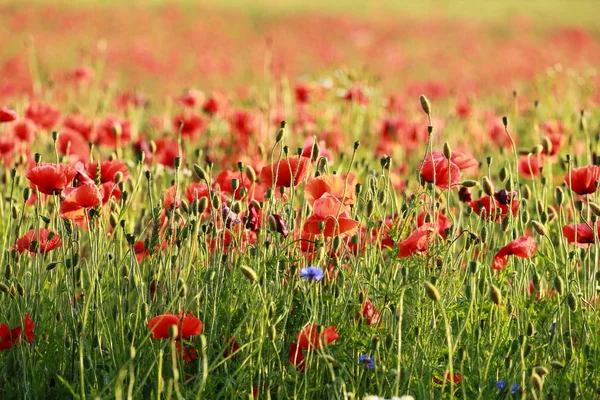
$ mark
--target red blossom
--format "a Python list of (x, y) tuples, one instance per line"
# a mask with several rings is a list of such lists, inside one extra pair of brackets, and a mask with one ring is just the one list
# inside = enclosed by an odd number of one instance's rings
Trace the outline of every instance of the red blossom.
[(171, 313), (161, 315), (151, 318), (148, 323), (153, 338), (162, 338), (166, 339), (170, 338), (169, 326), (177, 326), (177, 336), (173, 339), (186, 339), (192, 336), (196, 336), (202, 333), (204, 325), (202, 321), (197, 318), (190, 312), (184, 314), (181, 310), (178, 316)]
[(494, 258), (492, 268), (495, 270), (502, 270), (506, 266), (509, 254), (521, 258), (531, 258), (535, 252), (537, 247), (535, 240), (529, 236), (522, 236), (503, 247), (497, 252)]

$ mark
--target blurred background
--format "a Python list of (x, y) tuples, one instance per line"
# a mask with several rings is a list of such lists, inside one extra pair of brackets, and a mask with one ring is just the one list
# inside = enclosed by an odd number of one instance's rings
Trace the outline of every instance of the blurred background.
[(600, 2), (593, 0), (412, 1), (312, 0), (279, 1), (275, 0), (166, 1), (152, 0), (123, 2), (115, 0), (50, 1), (46, 0), (18, 1), (0, 1), (0, 35), (4, 38), (0, 61), (0, 97), (31, 90), (36, 81), (57, 85), (72, 79), (86, 80), (86, 73), (102, 74), (109, 83), (117, 83), (149, 93), (172, 93), (193, 86), (204, 90), (227, 89), (245, 90), (266, 80), (283, 78), (294, 82), (326, 75), (338, 69), (353, 69), (381, 83), (385, 92), (401, 90), (410, 95), (426, 89), (433, 97), (459, 91), (477, 92), (497, 88), (513, 88), (522, 80), (530, 80), (546, 68), (592, 68), (600, 63), (600, 24), (596, 23)]

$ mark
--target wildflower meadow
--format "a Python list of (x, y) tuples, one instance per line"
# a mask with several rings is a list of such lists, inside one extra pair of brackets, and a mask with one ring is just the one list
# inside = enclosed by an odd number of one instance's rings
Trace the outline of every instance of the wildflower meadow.
[(222, 1), (8, 1), (0, 5), (0, 242), (0, 399), (529, 399), (594, 399), (600, 396), (600, 197), (600, 54), (599, 5), (596, 1), (410, 2), (227, 0)]

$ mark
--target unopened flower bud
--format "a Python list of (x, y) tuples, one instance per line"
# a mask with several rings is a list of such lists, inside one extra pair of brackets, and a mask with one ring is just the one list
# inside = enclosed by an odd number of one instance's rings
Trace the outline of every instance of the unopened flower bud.
[(435, 302), (439, 302), (441, 298), (441, 296), (438, 290), (433, 284), (428, 281), (425, 281), (424, 286), (425, 284), (425, 290), (427, 295), (431, 300)]
[(490, 298), (494, 304), (498, 306), (501, 305), (502, 301), (502, 295), (500, 291), (496, 286), (492, 285), (491, 284), (490, 291)]
[(427, 115), (430, 115), (431, 113), (431, 106), (429, 101), (426, 96), (422, 94), (422, 95), (419, 96), (420, 103), (423, 110)]

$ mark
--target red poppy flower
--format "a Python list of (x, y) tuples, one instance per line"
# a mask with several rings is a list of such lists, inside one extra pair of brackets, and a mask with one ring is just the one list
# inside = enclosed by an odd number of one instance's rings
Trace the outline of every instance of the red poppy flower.
[(18, 114), (13, 110), (10, 109), (5, 106), (4, 106), (0, 108), (0, 123), (10, 122), (14, 121), (18, 118)]
[[(184, 156), (179, 149), (179, 145), (176, 139), (172, 138), (162, 138), (155, 140), (155, 142), (157, 151), (154, 155), (154, 159), (160, 164), (169, 168), (174, 169), (174, 164), (175, 158), (180, 157), (183, 164), (184, 160)], [(152, 153), (151, 156), (149, 160), (152, 160)]]
[(529, 236), (522, 236), (503, 247), (497, 252), (494, 258), (492, 268), (495, 270), (502, 270), (506, 266), (509, 254), (521, 258), (528, 258), (532, 257), (536, 250), (537, 246), (535, 240)]
[(518, 165), (519, 172), (523, 177), (528, 178), (539, 177), (541, 174), (544, 162), (544, 156), (531, 155), (531, 156), (524, 155), (520, 157)]
[(178, 326), (178, 331), (175, 340), (180, 339), (186, 339), (192, 336), (196, 336), (202, 333), (204, 325), (202, 321), (197, 318), (190, 312), (184, 315), (183, 310), (177, 316), (170, 313), (157, 316), (149, 320), (148, 325), (153, 338), (162, 338), (166, 339), (170, 338), (169, 328), (173, 325)]
[(236, 353), (240, 350), (240, 346), (236, 340), (232, 335), (227, 341), (227, 345), (224, 352), (224, 357), (227, 358), (235, 359), (235, 353)]
[(355, 175), (350, 175), (347, 180), (344, 178), (337, 175), (323, 175), (315, 178), (309, 178), (305, 187), (305, 197), (308, 203), (312, 206), (316, 200), (321, 198), (326, 193), (334, 196), (342, 202), (345, 207), (354, 204), (356, 199), (355, 189), (356, 183)]
[(186, 113), (175, 116), (173, 120), (173, 128), (175, 132), (181, 131), (181, 136), (189, 138), (191, 140), (196, 140), (202, 132), (207, 126), (207, 121), (200, 116), (192, 113)]
[(180, 191), (176, 185), (173, 185), (166, 191), (163, 200), (163, 204), (166, 209), (170, 210), (179, 208), (181, 205), (181, 195)]
[(100, 191), (102, 195), (102, 204), (106, 204), (112, 196), (117, 201), (121, 199), (122, 192), (121, 191), (118, 184), (109, 181), (101, 184), (100, 187)]
[(58, 153), (62, 155), (66, 155), (70, 157), (71, 162), (83, 161), (84, 162), (88, 160), (90, 151), (88, 142), (79, 132), (66, 128), (61, 131), (56, 144)]
[(309, 172), (310, 160), (305, 157), (293, 156), (295, 157), (284, 158), (273, 164), (263, 167), (260, 175), (262, 183), (265, 185), (278, 187), (283, 186), (288, 187), (295, 186), (305, 179)]
[(33, 253), (45, 253), (53, 250), (61, 246), (62, 242), (59, 235), (45, 228), (40, 228), (39, 231), (33, 229), (29, 231), (22, 237), (16, 241), (12, 248), (21, 254), (26, 251), (29, 251)]
[(319, 334), (319, 327), (315, 324), (307, 324), (301, 332), (296, 335), (296, 338), (300, 347), (306, 350), (310, 348), (316, 349), (322, 346), (323, 343), (330, 344), (340, 337), (335, 326), (330, 326), (326, 328)]
[(48, 130), (56, 126), (61, 116), (60, 111), (56, 108), (46, 103), (40, 102), (34, 102), (29, 104), (29, 105), (25, 111), (25, 116), (29, 119), (33, 121), (38, 126), (44, 129)]
[[(453, 163), (458, 166), (461, 171), (470, 169), (475, 168), (479, 166), (479, 162), (473, 157), (461, 151), (453, 150), (450, 160)], [(443, 152), (436, 151), (432, 153), (434, 154), (434, 159), (441, 158), (446, 159)]]
[(86, 183), (74, 188), (66, 188), (62, 193), (63, 200), (60, 205), (60, 214), (62, 218), (73, 220), (83, 220), (86, 215), (86, 211), (91, 208), (101, 205), (103, 197), (98, 187), (93, 183)]
[(432, 240), (437, 228), (434, 224), (430, 223), (421, 226), (417, 229), (407, 238), (399, 243), (400, 250), (399, 251), (398, 258), (408, 257), (418, 252), (423, 252), (427, 250)]
[(4, 324), (0, 324), (0, 351), (11, 349), (11, 348), (19, 343), (21, 338), (21, 333), (22, 327), (20, 326), (10, 329), (8, 324), (2, 323)]
[[(347, 236), (352, 234), (358, 229), (359, 222), (350, 218), (350, 214), (343, 206), (340, 200), (333, 195), (326, 193), (313, 202), (313, 215), (309, 216), (306, 221), (303, 228), (304, 232), (316, 235), (322, 234), (326, 237), (339, 236)], [(324, 228), (321, 232), (321, 224)]]
[(305, 357), (302, 348), (293, 341), (290, 345), (289, 357), (290, 363), (292, 363), (300, 372), (304, 372), (306, 366)]
[(132, 137), (131, 130), (131, 122), (114, 115), (108, 115), (104, 120), (100, 121), (97, 127), (97, 137), (96, 139), (98, 144), (111, 148), (117, 148), (118, 146), (122, 146), (130, 142)]
[(503, 189), (493, 195), (495, 196), (485, 196), (479, 199), (471, 200), (470, 205), (475, 213), (479, 215), (483, 218), (492, 219), (493, 216), (495, 222), (499, 222), (502, 218), (510, 213), (514, 216), (518, 212), (519, 203), (516, 198), (516, 190), (511, 193)]
[(176, 101), (185, 107), (193, 108), (200, 104), (204, 102), (206, 96), (203, 92), (195, 89), (190, 89), (183, 93), (183, 94), (176, 98)]
[[(94, 127), (93, 123), (83, 116), (79, 114), (73, 114), (66, 117), (65, 118), (62, 123), (63, 126), (77, 132), (84, 138), (89, 142), (95, 140), (94, 135)], [(62, 136), (62, 130), (61, 133)]]
[(232, 131), (236, 134), (236, 139), (242, 139), (245, 141), (255, 132), (256, 128), (255, 117), (249, 112), (245, 110), (235, 110), (232, 114), (230, 118), (230, 127)]
[(25, 334), (27, 338), (27, 342), (30, 343), (32, 342), (35, 336), (34, 332), (35, 324), (31, 319), (29, 315), (30, 314), (26, 314), (24, 319), (25, 329)]
[[(0, 351), (7, 350), (20, 343), (22, 336), (22, 327), (21, 325), (11, 329), (8, 324), (2, 323), (4, 324), (0, 324)], [(26, 314), (23, 321), (25, 326), (25, 334), (28, 344), (32, 342), (34, 338), (34, 332), (35, 324), (30, 318), (29, 314)]]
[(176, 341), (176, 351), (180, 358), (184, 360), (184, 361), (188, 363), (194, 360), (198, 359), (198, 353), (196, 348), (192, 346), (187, 346), (183, 345), (180, 341)]
[(127, 180), (130, 176), (130, 174), (127, 165), (123, 162), (119, 160), (112, 160), (108, 161), (103, 161), (99, 163), (95, 162), (85, 164), (86, 171), (88, 176), (95, 179), (98, 169), (98, 164), (100, 164), (100, 182), (103, 183), (110, 182), (114, 182), (115, 177), (118, 172), (121, 172), (122, 176), (122, 181)]
[(600, 179), (600, 167), (593, 165), (586, 166), (572, 169), (570, 173), (565, 174), (564, 181), (575, 193), (581, 195), (593, 193), (597, 190)]
[(363, 305), (362, 313), (362, 317), (365, 318), (366, 325), (371, 326), (375, 326), (379, 323), (380, 317), (380, 310), (376, 310), (369, 298), (367, 298)]
[(76, 170), (72, 167), (68, 165), (47, 163), (48, 164), (42, 164), (27, 171), (26, 176), (30, 182), (33, 189), (37, 189), (41, 192), (49, 195), (58, 194), (72, 181), (76, 174)]
[(462, 376), (458, 373), (454, 373), (452, 376), (449, 371), (447, 371), (443, 378), (439, 376), (434, 376), (433, 379), (434, 383), (441, 384), (445, 383), (444, 382), (444, 381), (449, 382), (451, 379), (456, 385), (459, 384), (462, 379)]
[(13, 137), (15, 137), (24, 142), (31, 143), (35, 140), (36, 133), (38, 128), (31, 120), (25, 119), (19, 119), (9, 126), (9, 131)]
[(433, 155), (433, 161), (431, 156), (427, 156), (424, 163), (422, 165), (420, 172), (422, 179), (429, 183), (435, 183), (436, 186), (442, 189), (447, 189), (460, 183), (460, 168), (450, 160), (447, 160), (443, 155), (442, 157)]
[[(570, 243), (587, 244), (591, 244), (595, 243), (595, 237), (594, 232), (592, 228), (595, 225), (591, 222), (586, 223), (576, 224), (567, 225), (563, 226), (562, 231), (563, 235), (567, 240)], [(597, 230), (600, 230), (600, 220), (596, 224)]]
[[(441, 237), (445, 239), (446, 237), (446, 232), (452, 228), (452, 223), (450, 219), (444, 214), (440, 212), (441, 213), (437, 213), (437, 219), (435, 216), (433, 219), (434, 223), (437, 223), (438, 228), (438, 232)], [(417, 216), (417, 226), (420, 227), (425, 224), (425, 218), (427, 214), (423, 212)]]

